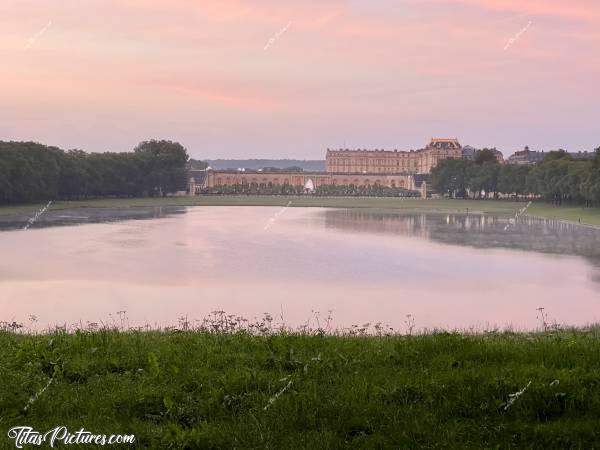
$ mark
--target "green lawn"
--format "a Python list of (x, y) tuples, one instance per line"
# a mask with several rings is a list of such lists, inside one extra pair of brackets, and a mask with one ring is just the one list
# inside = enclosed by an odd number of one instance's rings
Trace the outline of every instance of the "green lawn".
[(558, 207), (548, 204), (542, 202), (531, 205), (533, 206), (526, 212), (531, 215), (549, 219), (554, 219), (582, 223), (592, 225), (600, 225), (600, 208), (586, 208), (579, 206), (564, 206)]
[[(474, 212), (502, 214), (513, 214), (525, 206), (526, 202), (479, 200), (457, 200), (443, 199), (435, 200), (384, 198), (353, 198), (304, 196), (300, 197), (282, 196), (196, 196), (186, 197), (116, 199), (58, 202), (53, 203), (50, 209), (63, 209), (81, 207), (119, 207), (142, 206), (285, 206), (291, 201), (291, 207), (326, 207), (396, 209), (426, 211), (461, 212)], [(594, 225), (600, 225), (600, 208), (589, 208), (565, 206), (555, 207), (543, 202), (536, 202), (527, 212), (534, 216), (578, 222)], [(0, 214), (33, 214), (45, 204), (0, 207)]]
[[(41, 432), (63, 424), (73, 431), (81, 429), (104, 434), (136, 434), (139, 448), (174, 449), (236, 449), (439, 448), (597, 448), (600, 444), (600, 328), (584, 331), (564, 331), (529, 334), (492, 333), (475, 335), (441, 333), (421, 336), (359, 337), (278, 334), (258, 337), (243, 333), (221, 334), (185, 331), (159, 332), (127, 332), (107, 331), (29, 335), (0, 332), (0, 448), (15, 448), (6, 438), (9, 427), (26, 424)], [(23, 408), (42, 390), (27, 410)], [(50, 377), (54, 380), (44, 392)]]
[[(466, 209), (490, 212), (512, 212), (523, 207), (524, 203), (508, 202), (478, 201), (432, 200), (388, 198), (361, 198), (321, 197), (303, 196), (299, 197), (289, 196), (195, 196), (191, 197), (142, 198), (124, 199), (106, 199), (82, 201), (59, 201), (52, 204), (51, 209), (61, 209), (81, 207), (118, 207), (141, 206), (285, 206), (291, 201), (291, 206), (306, 207), (338, 207), (349, 208), (353, 207), (368, 208), (403, 209), (419, 209), (453, 211), (466, 211)], [(9, 206), (0, 206), (0, 214), (9, 214), (34, 212), (45, 204), (37, 204), (35, 205)]]

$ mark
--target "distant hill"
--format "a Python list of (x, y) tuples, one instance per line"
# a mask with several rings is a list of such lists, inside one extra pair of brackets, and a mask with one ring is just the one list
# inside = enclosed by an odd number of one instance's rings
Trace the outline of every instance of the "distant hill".
[(187, 164), (187, 168), (193, 170), (204, 170), (208, 166), (207, 162), (190, 158)]
[(231, 169), (244, 168), (253, 170), (262, 169), (266, 167), (269, 167), (282, 169), (292, 167), (299, 167), (306, 171), (325, 171), (325, 160), (306, 160), (284, 159), (271, 160), (269, 159), (218, 159), (214, 160), (205, 160), (213, 169), (221, 170), (224, 169)]

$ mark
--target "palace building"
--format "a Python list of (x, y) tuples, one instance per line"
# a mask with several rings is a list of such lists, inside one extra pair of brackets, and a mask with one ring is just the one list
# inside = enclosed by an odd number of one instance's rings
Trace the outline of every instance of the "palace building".
[(270, 186), (274, 185), (309, 186), (313, 189), (323, 185), (341, 185), (370, 186), (375, 185), (412, 190), (420, 189), (424, 193), (427, 189), (425, 181), (426, 176), (439, 161), (450, 158), (459, 158), (463, 156), (462, 148), (457, 139), (449, 139), (433, 138), (424, 149), (407, 151), (365, 150), (326, 150), (326, 172), (270, 172), (258, 170), (207, 170), (201, 174), (192, 174), (189, 186), (189, 193), (195, 195), (203, 189), (221, 186), (251, 184)]
[(320, 172), (273, 172), (224, 170), (212, 171), (207, 172), (206, 178), (201, 186), (194, 180), (195, 190), (205, 187), (212, 188), (217, 186), (252, 184), (269, 186), (276, 185), (306, 186), (310, 184), (315, 188), (322, 185), (343, 185), (366, 186), (378, 184), (382, 186), (402, 188), (413, 191), (417, 188), (414, 177), (409, 174), (361, 174), (356, 173), (352, 174)]
[(327, 149), (326, 160), (326, 172), (335, 173), (390, 174), (428, 174), (441, 160), (451, 158), (462, 158), (462, 148), (457, 139), (432, 138), (430, 143), (423, 149), (407, 151), (371, 150), (350, 150), (346, 149), (334, 150)]

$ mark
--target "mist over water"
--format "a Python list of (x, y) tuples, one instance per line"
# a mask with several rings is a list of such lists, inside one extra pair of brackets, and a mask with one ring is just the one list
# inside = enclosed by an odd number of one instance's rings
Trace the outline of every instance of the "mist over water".
[(267, 312), (281, 317), (289, 326), (300, 326), (314, 319), (313, 311), (332, 312), (334, 327), (381, 322), (403, 332), (407, 313), (414, 317), (416, 328), (503, 328), (532, 329), (539, 326), (536, 308), (544, 307), (551, 320), (570, 325), (583, 325), (600, 321), (600, 230), (557, 222), (522, 218), (504, 231), (509, 218), (490, 215), (469, 215), (346, 209), (296, 208), (250, 207), (176, 207), (172, 208), (84, 209), (48, 211), (27, 231), (22, 231), (21, 217), (1, 218), (0, 248), (4, 257), (0, 262), (0, 320), (26, 321), (31, 314), (38, 317), (37, 327), (90, 322), (111, 324), (117, 311), (127, 311), (129, 325), (176, 325), (178, 318), (186, 315), (191, 324), (218, 309), (251, 319)]

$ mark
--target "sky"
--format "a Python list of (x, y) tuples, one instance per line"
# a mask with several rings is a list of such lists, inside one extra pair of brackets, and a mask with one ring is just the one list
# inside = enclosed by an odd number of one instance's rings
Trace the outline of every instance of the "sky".
[(324, 159), (326, 148), (420, 149), (433, 137), (456, 137), (464, 146), (497, 147), (507, 156), (527, 145), (534, 150), (566, 149), (572, 151), (592, 150), (600, 145), (600, 0), (585, 0), (85, 0), (0, 0), (0, 140), (24, 140), (89, 151), (129, 151), (143, 139), (169, 139), (182, 143), (193, 158), (279, 158)]

